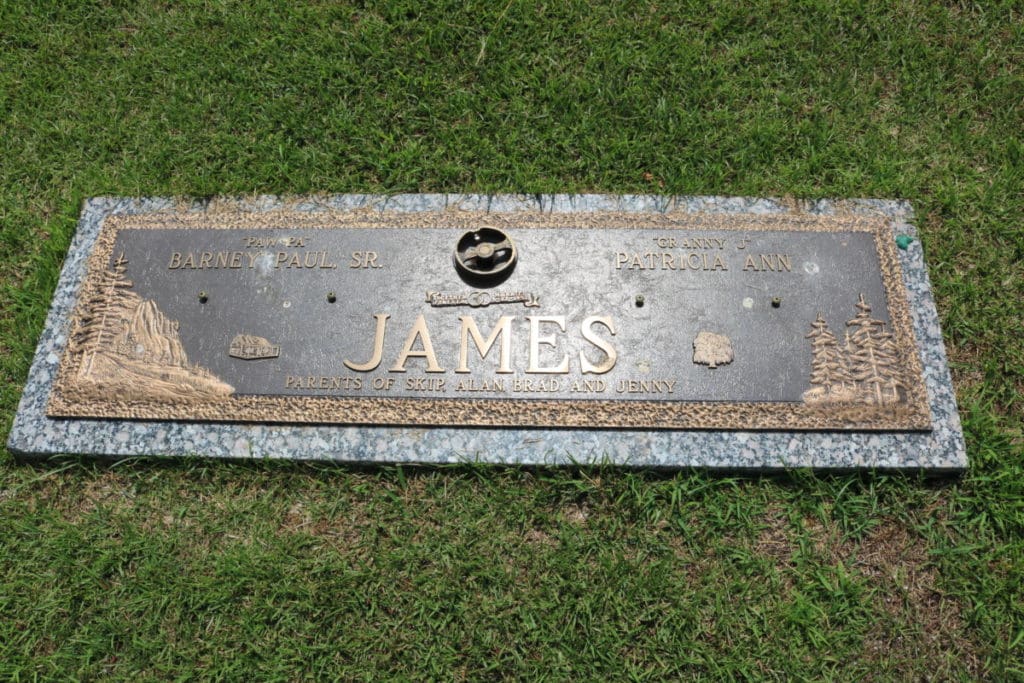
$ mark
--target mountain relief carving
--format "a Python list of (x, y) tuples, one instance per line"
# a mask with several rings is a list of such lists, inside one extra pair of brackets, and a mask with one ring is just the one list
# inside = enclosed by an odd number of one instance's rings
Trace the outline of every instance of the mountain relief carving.
[(179, 336), (179, 323), (166, 317), (153, 301), (142, 298), (131, 290), (133, 283), (125, 277), (127, 260), (122, 253), (111, 268), (100, 274), (95, 287), (85, 294), (85, 313), (74, 333), (82, 351), (82, 360), (70, 391), (85, 398), (182, 402), (227, 398), (234, 392), (233, 388), (199, 365), (190, 363)]

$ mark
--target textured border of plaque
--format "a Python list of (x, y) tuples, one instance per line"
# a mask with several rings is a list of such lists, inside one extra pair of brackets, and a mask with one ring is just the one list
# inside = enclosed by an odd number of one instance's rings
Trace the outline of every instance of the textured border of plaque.
[[(362, 424), (497, 426), (798, 429), (927, 429), (930, 425), (925, 391), (895, 246), (886, 220), (855, 216), (690, 216), (664, 213), (634, 214), (604, 212), (597, 214), (520, 213), (501, 222), (507, 230), (600, 230), (628, 226), (630, 230), (653, 230), (666, 235), (704, 234), (713, 229), (739, 242), (766, 233), (870, 233), (888, 304), (888, 323), (875, 317), (863, 294), (849, 294), (850, 317), (839, 340), (822, 316), (804, 321), (807, 343), (791, 350), (814, 358), (801, 402), (646, 400), (641, 401), (544, 399), (535, 394), (512, 398), (398, 397), (391, 396), (237, 395), (229, 383), (187, 357), (179, 338), (179, 321), (165, 319), (157, 301), (139, 298), (125, 274), (127, 256), (114, 253), (120, 231), (202, 230), (234, 231), (242, 235), (275, 235), (276, 241), (303, 228), (324, 232), (366, 229), (414, 231), (442, 226), (462, 232), (493, 221), (493, 215), (475, 211), (388, 214), (355, 211), (318, 213), (276, 212), (113, 216), (105, 221), (91, 257), (79, 304), (71, 317), (71, 332), (47, 411), (50, 416)], [(704, 330), (693, 341), (693, 362), (713, 368), (733, 361), (729, 337)], [(264, 338), (239, 335), (232, 341), (232, 357), (249, 359), (278, 357), (280, 349)], [(426, 360), (438, 371), (424, 381), (444, 380), (425, 319), (406, 350), (428, 343), (431, 352)], [(229, 257), (244, 265), (244, 252), (197, 252), (194, 259), (216, 267), (215, 257), (223, 257), (225, 272), (232, 274)], [(327, 263), (327, 250), (276, 252), (291, 259)], [(417, 299), (402, 283), (402, 271), (390, 274), (393, 297)], [(757, 266), (783, 268), (776, 254), (763, 264), (745, 250), (737, 254)], [(407, 378), (408, 357), (391, 377)], [(611, 331), (615, 327), (612, 317), (595, 316)], [(383, 337), (384, 315), (377, 316), (378, 338)], [(163, 262), (151, 256), (152, 267), (163, 268)], [(542, 382), (544, 375), (533, 374), (533, 382)], [(706, 383), (720, 379), (708, 372)], [(633, 256), (646, 265), (644, 253)], [(278, 276), (294, 271), (277, 269)], [(550, 330), (557, 319), (548, 317)]]
[[(640, 466), (698, 466), (769, 469), (789, 466), (909, 468), (954, 471), (966, 466), (962, 435), (919, 244), (897, 249), (896, 234), (914, 235), (907, 204), (873, 200), (795, 205), (768, 200), (604, 196), (345, 195), (284, 200), (269, 197), (185, 204), (164, 200), (97, 199), (86, 203), (8, 444), (17, 453), (91, 452), (110, 455), (195, 453), (225, 457), (290, 457), (352, 461), (489, 462), (526, 463), (606, 462)], [(221, 229), (307, 225), (327, 229), (354, 227), (471, 227), (496, 218), (519, 229), (636, 226), (669, 230), (699, 224), (727, 230), (861, 231), (873, 234), (887, 302), (888, 322), (872, 317), (870, 302), (852, 292), (850, 321), (807, 320), (813, 376), (801, 402), (704, 402), (631, 401), (625, 411), (621, 401), (525, 400), (437, 400), (439, 409), (423, 411), (424, 400), (285, 396), (232, 396), (229, 384), (221, 392), (188, 392), (188, 400), (127, 400), (125, 388), (90, 391), (88, 365), (101, 368), (100, 377), (124, 363), (111, 344), (94, 344), (104, 331), (88, 329), (100, 310), (90, 308), (118, 278), (114, 246), (118, 230), (198, 226)], [(890, 354), (892, 377), (878, 375), (867, 400), (854, 396), (859, 389), (848, 372), (846, 387), (829, 374), (837, 362), (848, 368), (858, 350), (853, 339), (862, 333), (883, 357)], [(282, 350), (270, 339), (240, 333), (230, 341), (229, 356), (245, 360), (274, 359)], [(710, 333), (694, 346), (693, 363), (730, 363), (728, 343)], [(191, 381), (208, 389), (224, 383), (183, 362)], [(341, 422), (351, 426), (289, 425), (281, 422)], [(849, 328), (839, 340), (828, 323)], [(175, 344), (168, 343), (166, 363), (173, 365)]]

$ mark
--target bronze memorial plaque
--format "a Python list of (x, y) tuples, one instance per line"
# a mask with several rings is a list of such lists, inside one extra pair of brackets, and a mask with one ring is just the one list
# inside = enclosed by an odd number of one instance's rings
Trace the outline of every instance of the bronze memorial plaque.
[(335, 211), (282, 212), (167, 212), (106, 216), (89, 263), (46, 414), (57, 417), (388, 425), (506, 426), (614, 428), (916, 431), (931, 429), (927, 397), (891, 227), (883, 217), (858, 216), (619, 213), (532, 213)]

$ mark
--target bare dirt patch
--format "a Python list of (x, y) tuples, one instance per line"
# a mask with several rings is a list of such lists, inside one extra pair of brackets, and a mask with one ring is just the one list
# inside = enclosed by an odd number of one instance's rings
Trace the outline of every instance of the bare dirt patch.
[(981, 674), (978, 644), (971, 641), (963, 620), (963, 604), (941, 591), (938, 567), (929, 559), (927, 541), (904, 523), (897, 520), (883, 520), (860, 540), (844, 538), (834, 523), (807, 520), (806, 527), (814, 540), (815, 551), (828, 562), (846, 565), (864, 578), (871, 589), (878, 618), (864, 639), (864, 655), (867, 660), (886, 664), (886, 670), (904, 670), (909, 674), (928, 664), (940, 679), (966, 669), (973, 677)]
[(783, 589), (788, 592), (794, 587), (793, 578), (790, 571), (794, 565), (793, 556), (796, 546), (789, 533), (789, 521), (782, 509), (776, 506), (771, 506), (767, 511), (765, 517), (765, 525), (758, 534), (753, 544), (753, 549), (756, 554), (770, 559), (778, 574)]
[(794, 544), (789, 533), (789, 522), (782, 510), (777, 507), (771, 507), (765, 515), (766, 524), (759, 533), (754, 543), (754, 549), (758, 554), (772, 559), (777, 566), (782, 567), (792, 566), (792, 559)]
[(45, 478), (38, 486), (30, 491), (29, 509), (34, 511), (38, 507), (44, 507), (56, 510), (66, 522), (74, 524), (102, 509), (118, 514), (135, 507), (135, 491), (130, 479), (114, 471), (106, 470), (93, 477), (84, 476), (79, 473), (60, 472)]
[(962, 618), (963, 608), (959, 601), (943, 593), (939, 587), (940, 577), (937, 569), (929, 559), (925, 540), (898, 522), (892, 521), (882, 524), (852, 550), (853, 565), (877, 590), (875, 603), (886, 618), (879, 619), (865, 640), (865, 656), (914, 669), (923, 662), (931, 662), (938, 677), (953, 673), (950, 669), (966, 668), (973, 678), (980, 675), (982, 666), (978, 653), (980, 649), (969, 637)]
[(864, 635), (863, 654), (865, 661), (877, 663), (879, 671), (903, 672), (912, 679), (926, 666), (939, 679), (968, 675), (973, 678), (983, 675), (980, 644), (973, 642), (964, 621), (962, 602), (942, 592), (940, 570), (930, 558), (927, 541), (910, 526), (898, 520), (884, 519), (859, 539), (845, 535), (831, 518), (805, 517), (796, 528), (781, 509), (771, 507), (765, 515), (763, 528), (754, 540), (754, 552), (771, 560), (778, 571), (785, 591), (791, 590), (796, 580), (796, 559), (801, 552), (810, 552), (817, 563), (827, 566), (843, 565), (866, 582), (876, 619)]
[(545, 531), (535, 528), (531, 528), (525, 532), (524, 539), (529, 545), (540, 546), (550, 548), (558, 547), (558, 541)]
[(350, 549), (360, 542), (366, 529), (372, 524), (371, 516), (366, 509), (366, 505), (360, 501), (353, 501), (341, 515), (326, 515), (317, 510), (316, 506), (300, 500), (294, 502), (284, 511), (278, 530), (279, 534), (307, 534), (339, 548)]
[(573, 525), (580, 526), (585, 525), (590, 515), (590, 510), (586, 504), (580, 505), (574, 503), (563, 508), (562, 515), (566, 521)]

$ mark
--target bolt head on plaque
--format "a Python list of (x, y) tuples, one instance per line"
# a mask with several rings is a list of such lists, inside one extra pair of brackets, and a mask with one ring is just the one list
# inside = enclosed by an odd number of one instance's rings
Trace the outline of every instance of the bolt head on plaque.
[(517, 258), (517, 251), (511, 239), (502, 230), (486, 227), (467, 232), (458, 240), (453, 255), (453, 262), (461, 278), (468, 283), (477, 286), (491, 286), (501, 283), (513, 272)]

